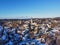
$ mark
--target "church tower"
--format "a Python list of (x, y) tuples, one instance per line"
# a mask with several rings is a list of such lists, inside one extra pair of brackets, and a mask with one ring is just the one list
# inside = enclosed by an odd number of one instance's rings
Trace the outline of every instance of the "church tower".
[(32, 16), (31, 18), (31, 25), (33, 23)]

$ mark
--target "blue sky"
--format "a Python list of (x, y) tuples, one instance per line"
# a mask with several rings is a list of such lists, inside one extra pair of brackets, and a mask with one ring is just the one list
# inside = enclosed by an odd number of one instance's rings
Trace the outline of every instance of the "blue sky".
[(18, 18), (31, 17), (37, 17), (40, 18), (38, 17), (42, 18), (45, 17), (43, 18), (50, 17), (60, 17), (60, 0), (0, 0), (0, 18)]

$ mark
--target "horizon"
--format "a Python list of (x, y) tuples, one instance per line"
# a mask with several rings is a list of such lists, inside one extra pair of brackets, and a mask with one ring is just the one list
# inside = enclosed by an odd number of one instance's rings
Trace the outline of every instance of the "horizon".
[[(44, 18), (32, 17), (32, 19), (45, 19), (49, 18), (53, 19), (56, 18), (60, 18), (60, 17), (46, 17)], [(1, 19), (31, 19), (31, 17), (29, 18), (0, 18)]]
[(32, 18), (30, 17), (37, 18), (49, 18), (60, 17), (60, 0), (0, 0), (0, 19), (10, 19), (11, 18), (12, 19), (19, 18), (17, 19), (22, 18)]

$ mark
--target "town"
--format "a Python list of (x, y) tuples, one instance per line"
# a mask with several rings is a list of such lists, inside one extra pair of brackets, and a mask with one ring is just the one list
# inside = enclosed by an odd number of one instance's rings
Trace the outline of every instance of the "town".
[(60, 45), (60, 17), (55, 17), (57, 18), (36, 18), (22, 19), (0, 19), (0, 44), (3, 45)]

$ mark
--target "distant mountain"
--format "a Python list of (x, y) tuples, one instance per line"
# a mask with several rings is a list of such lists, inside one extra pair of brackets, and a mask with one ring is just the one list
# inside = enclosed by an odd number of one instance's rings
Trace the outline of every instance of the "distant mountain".
[[(27, 17), (23, 17), (15, 18), (10, 18), (4, 19), (0, 19), (0, 21), (13, 21), (24, 20), (30, 20), (31, 18), (31, 17), (29, 17), (25, 16)], [(56, 17), (54, 18), (32, 18), (33, 19), (42, 19), (40, 20), (45, 19), (49, 19), (60, 20), (60, 17)]]
[(56, 17), (52, 19), (59, 20), (60, 20), (60, 17)]

